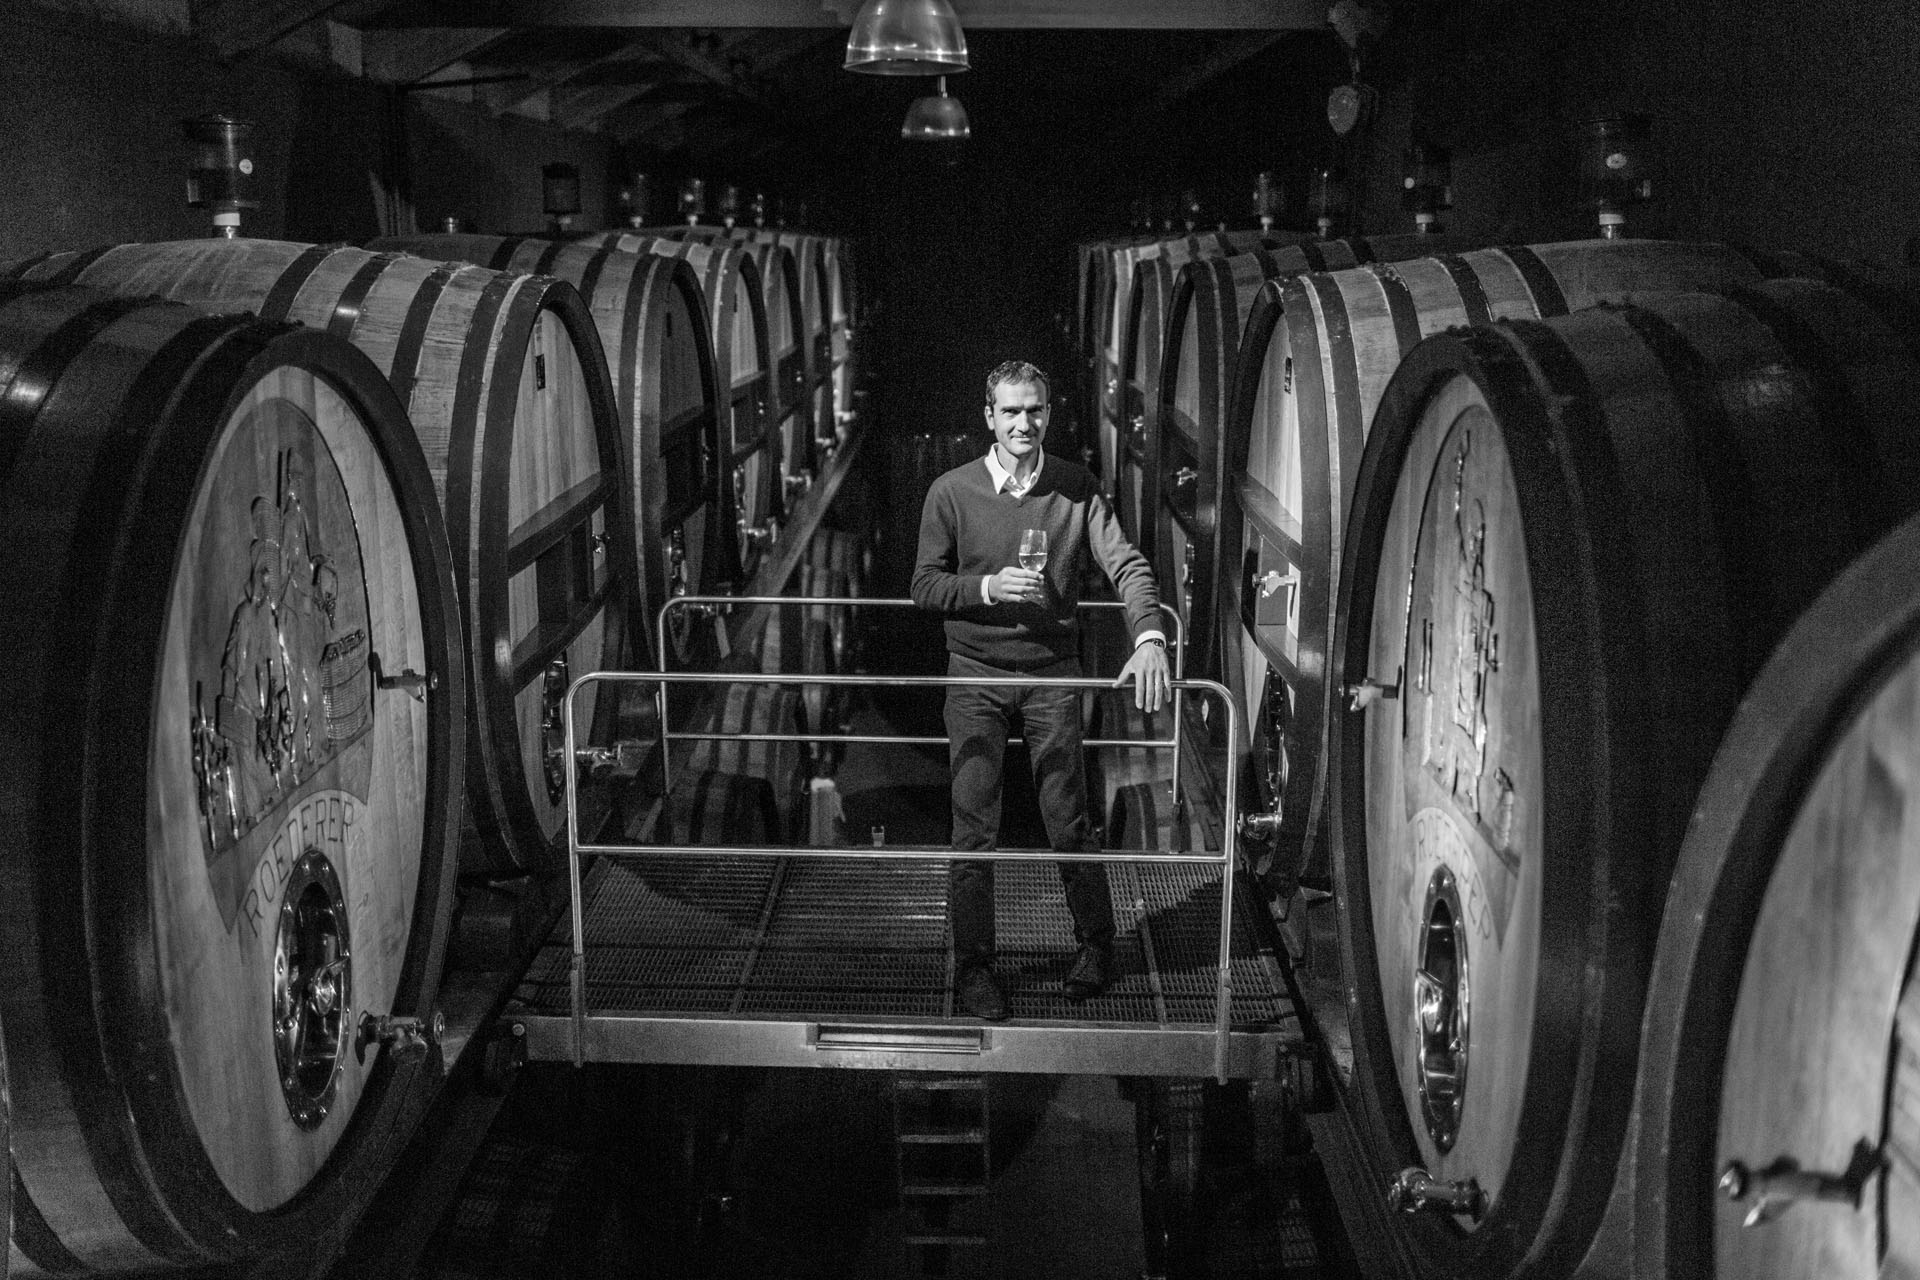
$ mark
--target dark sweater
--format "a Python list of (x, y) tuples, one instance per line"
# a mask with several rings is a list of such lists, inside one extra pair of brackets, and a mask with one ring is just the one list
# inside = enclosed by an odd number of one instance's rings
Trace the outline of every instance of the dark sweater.
[[(911, 596), (920, 607), (944, 613), (948, 651), (1006, 670), (1030, 672), (1079, 655), (1080, 588), (1095, 564), (1111, 579), (1134, 637), (1163, 626), (1153, 574), (1145, 557), (1127, 541), (1110, 506), (1085, 468), (1048, 454), (1038, 481), (1022, 498), (996, 492), (983, 456), (937, 477), (924, 503)], [(1019, 537), (1025, 528), (1044, 528), (1048, 533), (1049, 557), (1044, 570), (1051, 598), (1048, 605), (1013, 602), (982, 603), (982, 581), (1004, 567), (1018, 564)]]

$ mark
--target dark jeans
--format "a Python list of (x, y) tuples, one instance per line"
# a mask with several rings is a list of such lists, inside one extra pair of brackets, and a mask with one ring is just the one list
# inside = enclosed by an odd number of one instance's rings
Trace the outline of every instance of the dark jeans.
[[(1091, 851), (1100, 848), (1089, 813), (1085, 771), (1080, 690), (1023, 688), (991, 684), (948, 688), (945, 706), (952, 780), (952, 847), (958, 852), (996, 849), (1001, 821), (1003, 764), (1009, 733), (1017, 730), (1025, 740), (1051, 848), (1062, 851)], [(954, 860), (949, 878), (949, 913), (957, 961), (963, 967), (991, 960), (995, 946), (992, 861)], [(1111, 948), (1115, 929), (1105, 867), (1098, 862), (1057, 863), (1078, 942)], [(949, 676), (999, 678), (1015, 674), (950, 654)], [(1082, 673), (1075, 660), (1030, 675), (1077, 677)]]

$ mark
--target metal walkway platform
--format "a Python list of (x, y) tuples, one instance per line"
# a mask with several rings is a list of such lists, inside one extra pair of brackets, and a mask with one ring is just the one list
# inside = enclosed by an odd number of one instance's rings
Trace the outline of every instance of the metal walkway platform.
[[(680, 851), (600, 861), (585, 882), (586, 1060), (649, 1063), (1188, 1076), (1218, 1075), (1215, 1004), (1221, 880), (1217, 866), (1119, 862), (1108, 867), (1118, 929), (1115, 979), (1106, 994), (1080, 1005), (1066, 1001), (1060, 986), (1075, 943), (1051, 858), (997, 863), (998, 974), (1009, 993), (1014, 1017), (997, 1025), (954, 1014), (945, 906), (946, 863), (822, 857), (771, 859)], [(1277, 962), (1259, 947), (1247, 923), (1254, 904), (1237, 899), (1230, 971), (1233, 994), (1224, 1074), (1234, 1078), (1274, 1078), (1304, 1039)], [(533, 964), (506, 1018), (524, 1029), (530, 1057), (566, 1060), (575, 1056), (570, 1013), (572, 930), (565, 922)]]

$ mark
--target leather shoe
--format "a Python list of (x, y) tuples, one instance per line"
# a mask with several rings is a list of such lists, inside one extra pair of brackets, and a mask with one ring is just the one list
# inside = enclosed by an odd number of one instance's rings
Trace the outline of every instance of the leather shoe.
[(1109, 982), (1112, 965), (1112, 952), (1108, 949), (1089, 944), (1081, 947), (1063, 982), (1064, 993), (1068, 999), (1077, 1002), (1084, 1001), (1098, 995), (1105, 990)]
[(957, 1003), (968, 1013), (988, 1021), (1004, 1021), (1009, 1015), (1009, 1006), (1005, 995), (989, 968), (976, 965), (960, 970), (956, 984)]

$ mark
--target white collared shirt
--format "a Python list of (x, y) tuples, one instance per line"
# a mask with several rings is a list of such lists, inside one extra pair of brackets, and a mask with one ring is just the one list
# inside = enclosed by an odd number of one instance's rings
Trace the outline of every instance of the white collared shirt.
[(1023, 482), (1002, 465), (998, 457), (998, 444), (987, 450), (985, 461), (996, 492), (1007, 492), (1016, 498), (1025, 496), (1038, 481), (1045, 463), (1044, 449), (1035, 448), (1036, 460), (1031, 471)]

